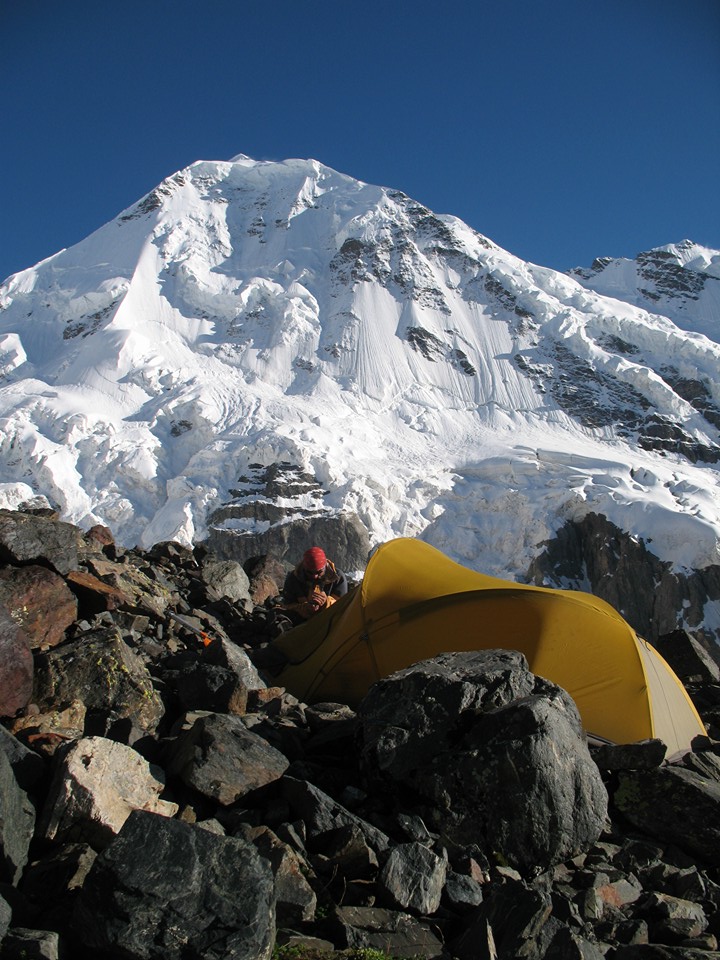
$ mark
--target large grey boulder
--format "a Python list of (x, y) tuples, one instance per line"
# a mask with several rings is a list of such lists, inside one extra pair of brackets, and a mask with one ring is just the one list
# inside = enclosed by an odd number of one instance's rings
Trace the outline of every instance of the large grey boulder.
[(59, 960), (61, 953), (60, 937), (57, 932), (50, 930), (38, 930), (21, 927), (14, 927), (6, 936), (2, 945), (2, 954), (3, 960)]
[(685, 682), (693, 678), (699, 678), (705, 681), (716, 682), (720, 681), (720, 667), (710, 654), (697, 640), (684, 630), (676, 630), (658, 637), (654, 644), (656, 648), (680, 679)]
[(0, 602), (6, 606), (14, 620), (24, 629), (31, 650), (55, 646), (64, 639), (66, 629), (77, 619), (78, 601), (62, 577), (43, 566), (31, 565), (24, 567), (6, 567), (0, 570)]
[(197, 718), (190, 729), (181, 734), (168, 751), (167, 771), (202, 794), (225, 806), (230, 805), (247, 794), (280, 778), (289, 765), (288, 759), (260, 736), (247, 729), (240, 717), (221, 714), (211, 714)]
[(0, 943), (2, 943), (12, 920), (12, 910), (10, 906), (4, 898), (5, 897), (0, 896)]
[(246, 828), (245, 838), (251, 841), (261, 855), (270, 863), (274, 875), (276, 906), (276, 916), (279, 926), (294, 927), (314, 920), (317, 905), (317, 897), (306, 877), (313, 878), (313, 872), (308, 862), (287, 844), (280, 840), (274, 832), (267, 827)]
[(72, 927), (83, 945), (105, 955), (132, 960), (185, 960), (192, 957), (207, 960), (269, 960), (275, 936), (273, 880), (271, 868), (250, 843), (242, 839), (220, 836), (196, 826), (135, 810), (113, 842), (96, 860), (78, 897)]
[(248, 689), (233, 671), (225, 667), (196, 659), (181, 661), (174, 670), (165, 672), (165, 680), (173, 682), (180, 705), (187, 711), (194, 710), (242, 715), (247, 711)]
[(529, 887), (521, 880), (509, 880), (493, 888), (490, 895), (468, 918), (462, 930), (451, 944), (452, 956), (461, 960), (508, 960), (512, 958), (532, 960), (539, 960), (546, 955), (540, 948), (541, 933), (552, 912), (552, 904), (550, 896), (547, 892)]
[(716, 866), (720, 865), (720, 759), (711, 755), (690, 755), (679, 764), (666, 764), (654, 770), (623, 771), (619, 775), (619, 782), (613, 796), (614, 803), (630, 823), (664, 843), (673, 843), (693, 855)]
[(447, 872), (447, 861), (439, 857), (431, 850), (419, 843), (413, 842), (406, 844), (399, 844), (393, 848), (380, 874), (378, 881), (379, 890), (392, 905), (419, 915), (431, 915), (439, 909)]
[(244, 600), (250, 600), (250, 584), (249, 579), (242, 565), (237, 561), (219, 559), (211, 554), (203, 560), (201, 567), (202, 578), (208, 586), (210, 595), (216, 599), (225, 598), (233, 602), (238, 602)]
[(342, 828), (356, 829), (371, 849), (378, 853), (384, 853), (390, 846), (389, 838), (379, 829), (348, 810), (315, 785), (291, 776), (284, 776), (280, 784), (283, 798), (289, 805), (292, 814), (304, 823), (308, 838), (316, 844)]
[[(346, 572), (365, 569), (371, 549), (371, 544), (367, 529), (355, 514), (320, 515), (298, 518), (298, 511), (294, 506), (288, 509), (279, 508), (262, 500), (222, 506), (210, 516), (208, 547), (217, 556), (243, 561), (250, 557), (269, 555), (293, 565), (298, 562), (307, 548), (314, 544), (320, 544), (338, 568)], [(224, 525), (225, 521), (240, 518), (251, 518), (252, 523), (246, 530)]]
[(65, 930), (75, 902), (97, 854), (87, 843), (70, 843), (50, 846), (44, 850), (44, 856), (31, 862), (25, 867), (20, 886), (25, 905), (24, 913), (28, 913), (25, 923), (44, 926), (53, 930)]
[(0, 751), (4, 752), (12, 767), (16, 778), (21, 788), (29, 792), (43, 776), (45, 767), (43, 759), (19, 740), (9, 731), (5, 727), (0, 725)]
[(78, 701), (84, 704), (93, 726), (92, 732), (104, 735), (112, 732), (112, 738), (132, 743), (147, 733), (154, 732), (164, 712), (162, 701), (153, 686), (152, 679), (143, 661), (124, 641), (117, 626), (91, 631), (75, 640), (36, 657), (34, 698), (42, 713), (61, 711)]
[(17, 882), (27, 861), (30, 844), (33, 837), (35, 824), (35, 811), (27, 795), (19, 786), (11, 765), (4, 751), (0, 750), (0, 883), (4, 882), (13, 884)]
[(374, 907), (352, 906), (339, 906), (335, 911), (330, 921), (337, 941), (346, 947), (356, 951), (366, 950), (400, 958), (435, 958), (445, 960), (449, 956), (438, 936), (435, 928), (404, 912)]
[(31, 699), (33, 686), (33, 657), (26, 634), (4, 605), (0, 603), (0, 717), (12, 717), (27, 706)]
[(26, 564), (39, 562), (50, 566), (60, 574), (64, 575), (78, 568), (80, 557), (86, 552), (81, 530), (74, 525), (45, 517), (0, 509), (0, 561), (20, 566)]
[(589, 849), (603, 830), (607, 811), (607, 794), (596, 765), (591, 759), (575, 704), (563, 689), (530, 673), (522, 653), (499, 650), (445, 654), (407, 668), (375, 684), (359, 708), (362, 760), (369, 783), (399, 797), (414, 790), (426, 822), (458, 846), (477, 845), (489, 859), (508, 863), (521, 871), (548, 867)]
[(203, 652), (203, 661), (230, 670), (247, 689), (265, 689), (267, 685), (245, 651), (240, 647), (224, 637), (216, 636)]
[(177, 804), (159, 799), (165, 785), (161, 770), (152, 767), (146, 759), (130, 747), (101, 737), (86, 737), (72, 744), (57, 767), (48, 795), (42, 819), (42, 826), (45, 837), (52, 840), (87, 842), (95, 849), (103, 849), (119, 832), (132, 810), (139, 809), (171, 817), (179, 810)]

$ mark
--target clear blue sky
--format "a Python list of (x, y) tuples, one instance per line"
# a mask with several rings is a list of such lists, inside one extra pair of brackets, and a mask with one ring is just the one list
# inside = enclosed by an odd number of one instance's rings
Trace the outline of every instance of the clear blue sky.
[(0, 279), (82, 239), (177, 170), (198, 159), (227, 159), (241, 152), (257, 159), (313, 158), (361, 180), (400, 189), (438, 213), (452, 213), (523, 259), (560, 269), (588, 263), (596, 256), (632, 256), (641, 250), (686, 238), (720, 249), (720, 1), (711, 0), (323, 0), (0, 0)]

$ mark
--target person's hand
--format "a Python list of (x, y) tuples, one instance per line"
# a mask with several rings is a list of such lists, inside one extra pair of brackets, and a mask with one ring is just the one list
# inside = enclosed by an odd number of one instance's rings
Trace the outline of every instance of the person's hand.
[(300, 614), (305, 618), (309, 618), (318, 612), (325, 606), (327, 599), (326, 595), (323, 593), (317, 593), (306, 600), (300, 605), (299, 610)]
[(323, 592), (315, 592), (309, 600), (309, 601), (316, 613), (325, 606), (327, 601), (327, 595)]

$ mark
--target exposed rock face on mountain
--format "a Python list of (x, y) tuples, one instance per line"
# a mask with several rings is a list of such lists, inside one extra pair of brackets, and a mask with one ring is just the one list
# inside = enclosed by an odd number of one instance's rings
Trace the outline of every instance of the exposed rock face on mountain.
[[(77, 600), (76, 618), (57, 636), (33, 649), (11, 615), (0, 621), (0, 641), (21, 639), (30, 658), (30, 689), (0, 708), (0, 944), (3, 959), (28, 956), (106, 960), (269, 958), (277, 945), (294, 945), (317, 956), (363, 946), (407, 957), (514, 960), (676, 958), (695, 960), (720, 956), (720, 688), (717, 666), (685, 632), (661, 639), (709, 725), (684, 757), (669, 764), (660, 740), (622, 745), (586, 743), (574, 704), (562, 689), (530, 673), (522, 657), (510, 651), (442, 655), (377, 683), (356, 712), (341, 703), (305, 706), (255, 667), (270, 633), (271, 605), (252, 603), (253, 569), (268, 577), (270, 562), (246, 570), (247, 596), (208, 551), (167, 542), (146, 551), (123, 551), (106, 530), (84, 534), (49, 517), (1, 512), (3, 543), (15, 544), (0, 568), (5, 584), (26, 588), (25, 571), (39, 567), (57, 576)], [(52, 621), (43, 590), (28, 594), (23, 616), (46, 638), (43, 620)], [(49, 561), (58, 537), (71, 534), (73, 557)], [(9, 666), (0, 659), (0, 689), (6, 689)]]
[(700, 570), (677, 570), (668, 562), (661, 562), (643, 542), (631, 537), (602, 516), (588, 514), (580, 521), (566, 523), (554, 539), (547, 543), (528, 571), (528, 582), (587, 591), (601, 597), (617, 608), (639, 634), (653, 642), (676, 629), (681, 608), (685, 628), (704, 644), (717, 661), (720, 657), (717, 633), (706, 620), (707, 606), (720, 600), (720, 565), (714, 564)]

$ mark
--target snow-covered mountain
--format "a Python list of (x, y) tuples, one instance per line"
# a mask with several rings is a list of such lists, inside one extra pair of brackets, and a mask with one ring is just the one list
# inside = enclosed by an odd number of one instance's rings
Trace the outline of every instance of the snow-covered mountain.
[(570, 273), (585, 287), (607, 296), (623, 300), (651, 312), (659, 312), (685, 331), (702, 333), (716, 342), (720, 335), (720, 283), (720, 254), (686, 240), (678, 244), (674, 244), (639, 253), (634, 260), (605, 258), (596, 259), (589, 269), (577, 268)]
[(211, 525), (241, 537), (299, 517), (358, 516), (373, 544), (398, 535), (421, 536), (465, 564), (499, 576), (522, 579), (542, 546), (567, 523), (597, 512), (677, 570), (700, 570), (720, 564), (720, 363), (720, 254), (686, 241), (638, 255), (635, 261), (601, 260), (567, 275), (517, 259), (454, 217), (437, 215), (399, 191), (367, 185), (312, 161), (256, 162), (242, 155), (229, 162), (199, 162), (178, 173), (79, 244), (9, 278), (0, 289), (0, 505), (13, 506), (41, 494), (79, 525), (108, 524), (122, 543), (204, 539)]

